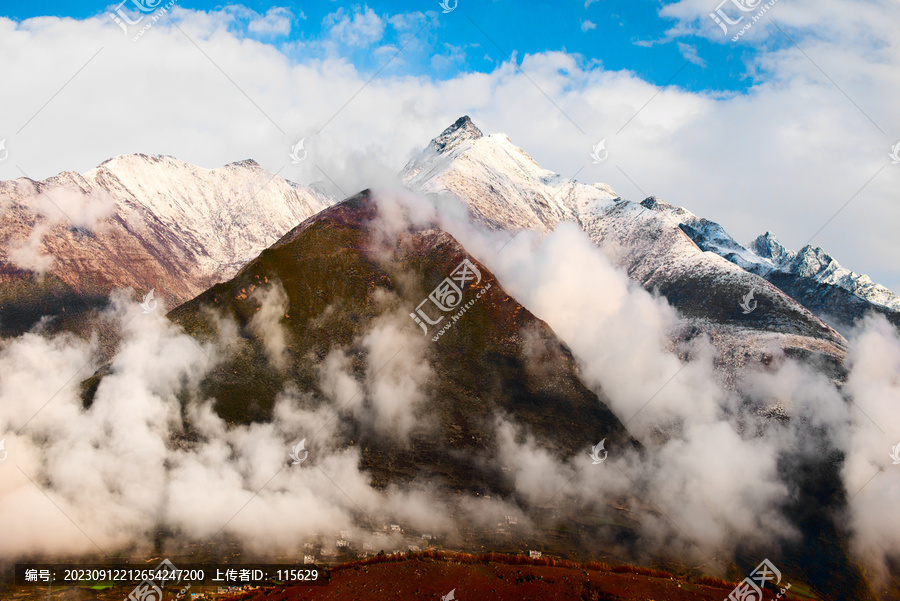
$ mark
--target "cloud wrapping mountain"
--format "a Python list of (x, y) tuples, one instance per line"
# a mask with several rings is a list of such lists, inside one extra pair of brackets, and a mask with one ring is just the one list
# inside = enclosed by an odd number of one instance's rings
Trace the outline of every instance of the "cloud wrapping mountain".
[[(900, 546), (900, 529), (889, 525), (891, 508), (900, 498), (887, 458), (897, 402), (900, 343), (896, 331), (881, 317), (867, 317), (846, 339), (846, 383), (840, 390), (814, 362), (776, 353), (773, 363), (745, 362), (727, 378), (706, 332), (684, 337), (685, 319), (665, 299), (637, 284), (618, 264), (622, 251), (601, 246), (583, 221), (522, 233), (487, 227), (480, 215), (443, 190), (427, 198), (408, 191), (387, 189), (374, 194), (377, 210), (365, 226), (365, 244), (340, 250), (359, 251), (390, 276), (394, 289), (369, 284), (377, 317), (347, 345), (335, 331), (313, 355), (321, 399), (288, 383), (277, 389), (269, 421), (228, 425), (204, 390), (204, 381), (249, 348), (241, 320), (214, 307), (223, 287), (206, 291), (202, 312), (215, 326), (207, 336), (190, 337), (158, 312), (145, 315), (117, 292), (105, 318), (121, 337), (107, 366), (95, 362), (96, 340), (31, 333), (5, 341), (0, 354), (0, 416), (9, 451), (23, 474), (2, 480), (0, 522), (12, 543), (4, 557), (11, 560), (25, 553), (76, 554), (123, 549), (145, 553), (158, 528), (177, 534), (164, 543), (175, 548), (226, 534), (254, 553), (300, 552), (307, 537), (350, 528), (358, 540), (371, 540), (372, 518), (385, 516), (458, 542), (471, 524), (487, 527), (502, 515), (518, 515), (532, 534), (584, 512), (612, 517), (618, 504), (626, 505), (636, 525), (637, 544), (614, 546), (614, 552), (644, 560), (689, 558), (716, 572), (733, 558), (803, 543), (793, 504), (810, 493), (804, 466), (821, 467), (842, 454), (841, 487), (832, 518), (851, 533), (855, 556), (881, 575)], [(416, 250), (410, 234), (441, 241), (448, 231), (523, 307), (548, 324), (571, 351), (582, 378), (644, 448), (611, 447), (607, 461), (595, 466), (586, 452), (608, 433), (575, 431), (576, 453), (561, 454), (533, 431), (536, 426), (513, 411), (496, 412), (491, 426), (499, 445), (476, 457), (484, 469), (506, 473), (513, 494), (492, 500), (468, 491), (454, 497), (426, 478), (376, 485), (365, 448), (337, 443), (349, 422), (402, 448), (435, 427), (429, 386), (440, 370), (425, 360), (431, 348), (407, 314), (405, 296), (421, 275), (397, 262)], [(287, 283), (268, 279), (255, 288), (234, 283), (237, 301), (249, 300), (246, 329), (276, 372), (297, 361)], [(350, 205), (328, 212), (335, 224), (329, 231), (320, 215), (308, 220), (255, 260), (264, 260), (326, 230), (337, 236), (356, 213)], [(554, 375), (543, 371), (563, 354), (531, 330), (519, 329), (524, 373), (541, 381)], [(331, 303), (309, 323), (320, 330), (360, 320), (357, 310)], [(335, 271), (303, 283), (311, 298), (360, 275)], [(81, 391), (62, 375), (89, 373), (104, 366), (87, 408)], [(309, 440), (309, 462), (288, 468), (287, 450), (303, 438)], [(447, 150), (462, 150), (465, 140), (445, 138)], [(826, 329), (805, 337), (841, 340)], [(594, 186), (590, 192), (614, 202), (606, 188)], [(632, 209), (657, 218), (655, 204)], [(585, 200), (585, 190), (574, 183), (571, 198)], [(391, 535), (380, 545), (401, 546), (401, 538)], [(791, 313), (816, 324), (803, 310), (789, 306)], [(558, 175), (546, 173), (544, 180), (559, 186)], [(558, 207), (537, 203), (549, 216)], [(250, 278), (247, 266), (234, 279)], [(733, 263), (715, 262), (730, 273)], [(494, 176), (489, 163), (478, 168)], [(506, 156), (525, 161), (520, 151)], [(249, 407), (260, 399), (242, 398)]]
[[(676, 63), (653, 83), (626, 69), (615, 69), (590, 57), (556, 49), (511, 57), (495, 51), (474, 28), (452, 46), (488, 54), (496, 67), (485, 73), (455, 70), (443, 80), (406, 76), (412, 48), (426, 48), (440, 61), (461, 64), (439, 41), (442, 19), (436, 18), (420, 39), (413, 36), (429, 19), (420, 12), (369, 15), (366, 9), (336, 15), (324, 38), (284, 44), (234, 30), (234, 10), (200, 11), (175, 6), (170, 14), (178, 29), (163, 18), (138, 44), (128, 42), (105, 14), (82, 20), (47, 17), (22, 22), (0, 19), (0, 43), (13, 60), (0, 65), (0, 77), (14, 93), (7, 96), (0, 131), (14, 133), (34, 115), (35, 107), (53, 95), (66, 77), (32, 78), (32, 73), (75, 73), (101, 47), (106, 48), (71, 83), (67, 93), (7, 141), (11, 157), (0, 166), (0, 178), (20, 177), (16, 164), (37, 179), (68, 169), (87, 170), (108, 157), (137, 151), (170, 154), (209, 168), (253, 156), (270, 171), (299, 182), (323, 181), (336, 196), (330, 178), (347, 194), (388, 181), (431, 135), (460, 114), (470, 113), (490, 131), (503, 131), (529, 149), (542, 164), (568, 176), (584, 165), (582, 180), (607, 182), (628, 199), (654, 194), (724, 224), (738, 240), (748, 240), (766, 230), (777, 232), (789, 248), (801, 248), (812, 237), (854, 271), (865, 271), (896, 292), (900, 282), (893, 259), (898, 253), (890, 227), (900, 216), (893, 198), (900, 174), (886, 156), (900, 131), (894, 108), (900, 89), (897, 46), (898, 16), (890, 2), (780, 2), (768, 14), (800, 47), (794, 46), (768, 21), (758, 23), (736, 44), (731, 43), (708, 16), (715, 7), (702, 0), (666, 3), (660, 17), (673, 20), (671, 37), (657, 42), (695, 45), (711, 71), (726, 70), (734, 77), (748, 77), (746, 92), (687, 89), (698, 66), (690, 64), (676, 74)], [(411, 43), (336, 116), (336, 106), (354, 97), (375, 71), (399, 50), (375, 35), (387, 20), (397, 26), (400, 38)], [(367, 72), (349, 63), (338, 36), (370, 45), (358, 50), (377, 65)], [(291, 166), (288, 150), (306, 136), (311, 158)], [(607, 137), (610, 160), (595, 166), (588, 155), (592, 146)], [(734, 61), (715, 60), (723, 45), (733, 48)], [(191, 40), (239, 85), (232, 85)], [(194, 85), (172, 86), (173, 75)], [(360, 29), (346, 30), (355, 19)]]

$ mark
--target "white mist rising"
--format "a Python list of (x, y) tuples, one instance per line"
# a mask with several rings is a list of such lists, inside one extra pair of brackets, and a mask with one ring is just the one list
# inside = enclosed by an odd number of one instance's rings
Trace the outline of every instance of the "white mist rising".
[[(713, 364), (714, 350), (701, 338), (678, 350), (670, 338), (680, 318), (666, 302), (633, 285), (578, 228), (564, 224), (544, 238), (525, 232), (515, 237), (474, 227), (454, 203), (442, 198), (439, 211), (427, 200), (402, 191), (378, 194), (383, 209), (372, 239), (417, 224), (438, 222), (497, 277), (504, 289), (552, 327), (577, 357), (586, 384), (609, 397), (613, 411), (645, 447), (646, 453), (611, 451), (605, 462), (593, 466), (587, 452), (605, 433), (584, 431), (584, 453), (565, 461), (545, 450), (513, 416), (497, 416), (498, 456), (484, 458), (485, 463), (507, 467), (522, 505), (464, 495), (449, 499), (426, 483), (376, 490), (356, 448), (336, 448), (330, 443), (344, 415), (402, 443), (412, 430), (431, 426), (420, 414), (430, 370), (417, 326), (393, 314), (376, 321), (363, 338), (365, 369), (354, 373), (342, 349), (332, 348), (317, 373), (325, 398), (311, 399), (289, 387), (278, 395), (271, 423), (229, 427), (198, 392), (201, 379), (233, 350), (235, 324), (220, 318), (217, 341), (201, 346), (165, 319), (162, 308), (147, 316), (118, 294), (108, 317), (123, 337), (89, 408), (83, 408), (78, 383), (96, 370), (96, 342), (31, 334), (4, 341), (0, 354), (0, 436), (5, 436), (9, 457), (0, 467), (0, 560), (37, 555), (60, 557), (118, 551), (147, 552), (157, 529), (164, 526), (186, 540), (203, 541), (225, 534), (255, 553), (301, 553), (305, 537), (346, 529), (365, 541), (373, 516), (384, 516), (452, 539), (459, 527), (449, 516), (489, 527), (502, 515), (520, 515), (525, 523), (550, 498), (564, 506), (608, 510), (610, 504), (629, 500), (642, 544), (650, 552), (695, 560), (712, 570), (726, 563), (734, 551), (752, 546), (765, 550), (797, 535), (781, 511), (793, 484), (778, 468), (779, 458), (812, 445), (812, 427), (827, 433), (829, 444), (846, 455), (842, 476), (851, 500), (847, 517), (856, 557), (877, 568), (900, 551), (900, 527), (893, 515), (900, 497), (900, 472), (891, 470), (889, 452), (899, 431), (878, 432), (900, 421), (900, 341), (895, 330), (880, 319), (867, 321), (852, 338), (846, 393), (857, 406), (848, 405), (828, 378), (786, 358), (767, 370), (746, 370), (738, 393), (723, 385)], [(276, 366), (284, 350), (283, 302), (273, 287), (264, 294), (255, 327)], [(183, 429), (181, 400), (188, 399), (185, 414), (200, 439), (188, 446), (171, 443)], [(754, 407), (780, 404), (792, 419), (786, 423), (758, 417)], [(292, 467), (287, 452), (305, 437), (310, 458)]]

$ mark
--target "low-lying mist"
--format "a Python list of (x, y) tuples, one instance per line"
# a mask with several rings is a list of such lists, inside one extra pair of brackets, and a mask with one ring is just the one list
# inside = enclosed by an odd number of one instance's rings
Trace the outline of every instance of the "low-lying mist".
[[(347, 537), (368, 549), (405, 550), (410, 537), (390, 529), (376, 536), (384, 523), (400, 524), (406, 533), (429, 533), (447, 545), (461, 544), (462, 529), (492, 529), (508, 515), (535, 541), (547, 527), (547, 506), (555, 507), (558, 520), (586, 511), (609, 516), (615, 507), (626, 507), (642, 551), (632, 561), (668, 558), (719, 574), (738, 553), (772, 554), (801, 535), (785, 507), (796, 500), (803, 475), (792, 471), (791, 457), (835, 454), (847, 504), (836, 508), (838, 522), (851, 536), (853, 556), (877, 575), (885, 575), (888, 559), (900, 556), (900, 471), (889, 455), (900, 434), (900, 335), (884, 318), (871, 317), (850, 335), (847, 382), (837, 384), (811, 366), (779, 354), (771, 366), (748, 366), (731, 386), (716, 369), (714, 348), (705, 336), (679, 341), (680, 315), (664, 301), (632, 283), (576, 225), (565, 223), (543, 238), (533, 233), (490, 232), (470, 223), (456, 200), (440, 197), (427, 199), (405, 191), (385, 190), (376, 195), (381, 213), (371, 229), (372, 252), (390, 260), (392, 236), (410, 227), (438, 223), (494, 274), (506, 291), (554, 330), (576, 356), (585, 385), (609, 397), (612, 409), (644, 450), (611, 449), (599, 465), (588, 454), (606, 433), (583, 431), (584, 452), (568, 459), (552, 453), (513, 415), (496, 415), (497, 450), (482, 460), (507, 475), (515, 494), (505, 498), (448, 493), (436, 483), (418, 478), (409, 486), (376, 487), (361, 464), (359, 448), (337, 445), (339, 424), (350, 419), (403, 446), (411, 431), (428, 428), (426, 384), (435, 367), (428, 362), (428, 340), (406, 314), (384, 313), (359, 342), (366, 352), (364, 378), (354, 375), (344, 348), (333, 348), (318, 367), (321, 399), (287, 385), (277, 398), (271, 422), (227, 425), (200, 392), (200, 383), (233, 349), (238, 326), (222, 317), (215, 341), (200, 344), (166, 319), (163, 306), (146, 315), (125, 291), (114, 292), (103, 319), (121, 338), (88, 407), (83, 406), (81, 382), (100, 368), (100, 340), (34, 332), (3, 341), (0, 350), (0, 431), (8, 456), (0, 467), (0, 559), (135, 556), (228, 538), (259, 558), (309, 554), (309, 540)], [(275, 281), (256, 295), (260, 308), (249, 327), (262, 342), (273, 370), (284, 369), (284, 350), (292, 334), (280, 322), (285, 310), (284, 292)], [(308, 457), (294, 464), (289, 453), (303, 439)]]

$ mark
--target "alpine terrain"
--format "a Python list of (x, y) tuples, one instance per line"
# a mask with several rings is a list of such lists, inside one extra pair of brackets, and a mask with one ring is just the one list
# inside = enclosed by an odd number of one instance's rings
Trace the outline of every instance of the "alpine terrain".
[[(96, 549), (77, 536), (58, 553), (99, 559), (102, 548), (126, 557), (169, 555), (186, 561), (276, 557), (286, 563), (336, 566), (334, 586), (302, 590), (287, 584), (252, 598), (371, 597), (371, 592), (402, 591), (408, 598), (477, 591), (505, 598), (724, 598), (763, 558), (791, 577), (791, 595), (781, 598), (870, 599), (898, 592), (891, 579), (874, 579), (859, 556), (848, 487), (859, 398), (854, 329), (871, 314), (900, 325), (900, 298), (809, 244), (795, 253), (769, 233), (739, 245), (721, 226), (652, 196), (637, 202), (621, 198), (607, 184), (584, 184), (543, 169), (504, 134), (484, 135), (467, 116), (448, 126), (399, 173), (407, 189), (364, 190), (343, 200), (274, 176), (250, 159), (209, 171), (166, 156), (120, 155), (83, 174), (64, 173), (40, 182), (22, 178), (0, 183), (0, 388), (30, 387), (47, 364), (74, 380), (8, 411), (0, 407), (3, 432), (33, 478), (0, 488), (0, 524), (14, 548), (0, 562), (54, 550), (54, 537), (37, 540), (35, 520), (24, 508), (38, 481), (57, 507), (76, 517)], [(556, 295), (567, 301), (572, 288), (528, 288), (527, 278), (484, 253), (483, 238), (511, 238), (525, 229), (545, 241), (572, 230), (594, 263), (605, 266), (600, 292), (673, 315), (675, 324), (644, 347), (631, 346), (650, 326), (621, 317), (621, 336), (605, 338), (611, 326), (568, 314), (587, 305), (538, 303)], [(453, 233), (441, 211), (449, 194), (469, 219)], [(164, 316), (149, 307), (151, 290), (172, 309)], [(575, 273), (577, 285), (600, 277), (600, 270)]]
[(171, 307), (190, 299), (217, 282), (230, 278), (240, 267), (293, 226), (334, 202), (323, 192), (291, 183), (269, 173), (251, 159), (209, 171), (167, 156), (128, 155), (113, 158), (84, 174), (66, 172), (40, 182), (24, 178), (0, 182), (0, 283), (0, 329), (7, 334), (21, 333), (44, 319), (52, 329), (61, 319), (70, 324), (82, 312), (105, 305), (105, 299), (114, 288), (132, 288), (142, 296), (154, 289), (156, 299), (163, 299)]

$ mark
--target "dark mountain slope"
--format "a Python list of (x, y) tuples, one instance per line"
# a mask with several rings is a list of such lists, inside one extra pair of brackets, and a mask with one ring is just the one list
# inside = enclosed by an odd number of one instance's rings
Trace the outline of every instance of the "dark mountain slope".
[[(230, 316), (239, 324), (241, 337), (234, 354), (205, 381), (203, 393), (216, 398), (216, 412), (236, 423), (269, 418), (276, 394), (288, 385), (310, 394), (311, 405), (324, 401), (319, 369), (331, 351), (340, 347), (351, 359), (357, 381), (366, 380), (366, 369), (390, 369), (391, 356), (370, 356), (364, 342), (366, 334), (387, 323), (417, 345), (424, 339), (421, 327), (410, 317), (429, 292), (468, 258), (481, 277), (466, 282), (461, 303), (441, 324), (467, 304), (467, 311), (438, 339), (433, 325), (424, 341), (424, 357), (429, 367), (419, 419), (434, 427), (413, 429), (408, 445), (398, 443), (354, 419), (341, 420), (346, 444), (360, 444), (364, 463), (379, 484), (425, 475), (440, 478), (455, 489), (503, 489), (503, 476), (480, 467), (481, 458), (492, 451), (496, 416), (505, 415), (526, 426), (541, 444), (564, 456), (583, 451), (592, 439), (607, 438), (607, 448), (636, 444), (604, 402), (580, 382), (572, 355), (549, 328), (504, 292), (491, 273), (467, 254), (450, 235), (437, 229), (406, 231), (391, 249), (381, 247), (370, 223), (378, 210), (366, 191), (308, 219), (240, 271), (234, 279), (218, 285), (172, 311), (170, 318), (201, 339), (214, 334), (213, 312)], [(252, 321), (260, 306), (257, 293), (279, 283), (286, 296), (282, 321), (288, 341), (281, 369), (274, 369), (261, 338), (253, 333)], [(425, 311), (436, 319), (435, 307)]]

